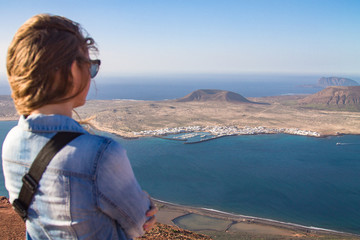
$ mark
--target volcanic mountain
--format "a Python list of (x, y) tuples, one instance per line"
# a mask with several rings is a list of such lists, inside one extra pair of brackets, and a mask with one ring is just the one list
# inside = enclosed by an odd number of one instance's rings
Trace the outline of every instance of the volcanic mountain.
[(323, 77), (318, 80), (318, 85), (323, 87), (332, 86), (357, 86), (359, 85), (358, 82), (355, 81), (351, 79), (346, 78), (332, 77)]
[(201, 89), (193, 92), (183, 97), (175, 100), (178, 102), (191, 102), (195, 101), (200, 102), (214, 101), (221, 102), (244, 103), (254, 103), (239, 94), (229, 91), (221, 90), (205, 89)]
[(303, 99), (299, 100), (299, 104), (312, 104), (331, 105), (344, 106), (349, 105), (356, 106), (360, 107), (360, 86), (332, 86), (326, 88), (323, 90), (312, 95), (308, 96)]

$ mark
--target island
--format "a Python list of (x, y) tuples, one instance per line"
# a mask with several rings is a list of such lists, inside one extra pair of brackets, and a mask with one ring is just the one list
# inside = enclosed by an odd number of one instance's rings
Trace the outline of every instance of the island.
[(317, 84), (308, 84), (302, 85), (299, 87), (310, 88), (325, 88), (331, 86), (359, 86), (359, 84), (358, 82), (348, 78), (338, 77), (322, 77), (318, 80)]
[[(118, 135), (127, 138), (135, 138), (149, 136), (159, 136), (178, 133), (201, 132), (208, 132), (217, 137), (230, 135), (269, 134), (283, 133), (316, 137), (322, 137), (331, 135), (352, 134), (360, 134), (360, 86), (339, 87), (335, 86), (327, 88), (313, 95), (291, 95), (249, 98), (245, 98), (239, 94), (227, 91), (217, 90), (198, 90), (180, 99), (157, 101), (131, 100), (88, 100), (85, 106), (78, 108), (74, 117), (82, 123), (96, 129)], [(10, 97), (1, 96), (0, 101), (0, 120), (16, 120), (18, 117)]]

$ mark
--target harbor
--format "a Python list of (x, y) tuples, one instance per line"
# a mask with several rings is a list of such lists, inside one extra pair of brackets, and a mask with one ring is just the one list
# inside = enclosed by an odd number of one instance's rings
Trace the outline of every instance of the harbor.
[(319, 133), (312, 131), (303, 130), (296, 128), (283, 128), (279, 129), (271, 128), (267, 128), (262, 126), (256, 127), (248, 127), (248, 126), (241, 128), (234, 126), (188, 126), (189, 127), (166, 128), (154, 130), (147, 130), (133, 133), (134, 135), (139, 137), (150, 136), (171, 140), (182, 141), (186, 144), (190, 144), (199, 143), (227, 136), (247, 135), (270, 134), (288, 134), (305, 136), (318, 137), (322, 137)]

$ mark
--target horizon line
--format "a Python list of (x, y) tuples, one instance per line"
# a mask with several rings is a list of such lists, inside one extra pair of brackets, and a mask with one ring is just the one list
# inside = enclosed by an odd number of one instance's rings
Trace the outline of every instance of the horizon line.
[[(300, 76), (323, 77), (337, 77), (341, 78), (356, 77), (360, 77), (360, 73), (334, 73), (312, 72), (253, 72), (247, 71), (249, 72), (139, 72), (133, 72), (111, 73), (99, 73), (95, 79), (107, 78), (126, 77), (178, 77), (189, 76), (200, 77), (219, 76), (247, 76), (251, 75), (258, 76), (267, 76), (265, 75), (274, 76)], [(0, 73), (0, 84), (8, 84), (7, 75)]]

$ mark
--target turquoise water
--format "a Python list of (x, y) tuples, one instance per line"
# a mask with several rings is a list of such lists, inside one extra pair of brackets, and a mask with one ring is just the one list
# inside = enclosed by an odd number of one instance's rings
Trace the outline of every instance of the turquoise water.
[[(116, 138), (126, 148), (135, 173), (142, 187), (154, 197), (166, 201), (187, 205), (210, 208), (228, 212), (267, 218), (310, 226), (332, 229), (360, 234), (360, 136), (354, 135), (324, 138), (316, 138), (278, 134), (274, 135), (236, 136), (221, 138), (197, 144), (183, 144), (183, 142), (156, 138), (145, 138), (134, 140), (127, 140)], [(0, 137), (3, 137), (5, 133), (14, 123), (0, 122)], [(4, 195), (3, 177), (1, 171), (0, 194)], [(346, 143), (342, 145), (336, 145), (337, 142)]]

